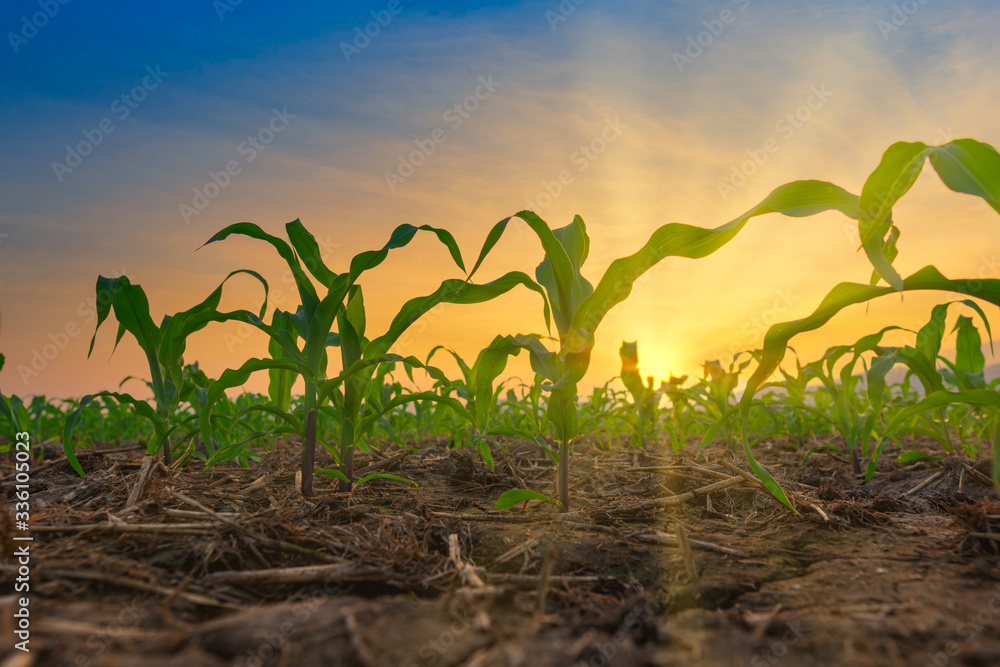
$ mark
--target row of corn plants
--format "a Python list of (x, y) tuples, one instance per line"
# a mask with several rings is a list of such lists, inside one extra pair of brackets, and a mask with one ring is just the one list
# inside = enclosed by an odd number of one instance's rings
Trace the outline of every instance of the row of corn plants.
[[(782, 185), (740, 216), (714, 229), (672, 222), (658, 227), (635, 253), (614, 260), (595, 284), (583, 274), (591, 239), (581, 217), (555, 230), (533, 212), (523, 211), (492, 226), (470, 270), (454, 237), (443, 228), (400, 224), (382, 247), (358, 254), (338, 272), (325, 264), (314, 237), (298, 219), (285, 226), (287, 241), (249, 222), (233, 224), (209, 238), (206, 246), (239, 237), (270, 245), (290, 269), (300, 300), (294, 310), (268, 309), (268, 282), (250, 268), (233, 272), (200, 304), (154, 323), (145, 291), (125, 278), (97, 278), (98, 321), (93, 339), (112, 314), (118, 325), (116, 344), (128, 333), (147, 355), (151, 402), (124, 391), (100, 391), (53, 412), (46, 401), (1, 397), (0, 414), (16, 428), (32, 419), (52, 432), (51, 417), (66, 412), (61, 438), (68, 461), (83, 475), (75, 453), (76, 438), (107, 439), (107, 429), (126, 407), (146, 420), (141, 433), (168, 464), (195, 456), (211, 464), (234, 460), (245, 466), (257, 456), (251, 443), (296, 436), (302, 443), (300, 490), (307, 496), (312, 491), (317, 443), (329, 449), (338, 466), (322, 472), (339, 480), (342, 492), (354, 487), (354, 455), (379, 437), (417, 444), (430, 435), (447, 434), (457, 446), (471, 446), (492, 465), (492, 451), (509, 437), (531, 438), (551, 456), (555, 465), (555, 499), (530, 489), (511, 490), (501, 505), (539, 496), (570, 509), (568, 467), (575, 441), (592, 433), (609, 445), (644, 447), (663, 441), (680, 450), (693, 438), (699, 449), (718, 437), (734, 450), (741, 448), (755, 473), (778, 499), (788, 504), (780, 487), (753, 456), (752, 444), (763, 437), (791, 434), (805, 447), (806, 435), (827, 432), (842, 435), (842, 454), (858, 474), (872, 475), (887, 444), (906, 432), (932, 436), (949, 452), (958, 444), (970, 452), (985, 434), (1000, 447), (999, 393), (985, 382), (978, 321), (990, 339), (989, 321), (979, 302), (1000, 305), (1000, 280), (947, 278), (931, 265), (904, 279), (892, 267), (901, 233), (892, 216), (893, 205), (910, 189), (928, 160), (949, 189), (979, 197), (1000, 212), (1000, 156), (993, 147), (969, 138), (937, 146), (904, 142), (891, 145), (858, 196), (824, 181), (798, 181)], [(637, 341), (621, 343), (621, 376), (581, 400), (578, 387), (588, 369), (599, 326), (611, 308), (625, 300), (642, 274), (669, 257), (701, 258), (722, 250), (754, 217), (771, 213), (803, 218), (834, 210), (857, 222), (861, 244), (874, 269), (867, 283), (840, 283), (807, 318), (770, 327), (760, 349), (704, 364), (702, 377), (685, 386), (686, 378), (642, 378)], [(916, 333), (916, 345), (892, 347), (881, 342), (892, 326), (830, 350), (819, 359), (787, 371), (781, 364), (794, 335), (819, 328), (849, 305), (911, 290), (939, 290), (953, 295), (971, 315), (960, 315), (955, 327), (957, 355), (953, 362), (940, 355), (949, 303), (936, 307), (927, 325)], [(470, 364), (443, 345), (423, 359), (393, 353), (393, 346), (412, 324), (438, 304), (476, 304), (499, 298), (513, 289), (529, 289), (539, 296), (544, 333), (502, 332)], [(363, 274), (381, 265), (419, 234), (437, 238), (459, 275), (406, 302), (383, 333), (368, 331)], [(212, 379), (183, 359), (189, 335), (225, 321), (247, 323), (269, 336), (268, 357), (252, 358)], [(483, 262), (512, 224), (526, 225), (539, 240), (543, 257), (532, 275), (515, 269), (487, 282), (472, 282)], [(258, 280), (265, 294), (256, 309), (218, 310), (225, 283), (237, 275)], [(509, 358), (526, 352), (534, 375), (528, 382), (503, 379)], [(269, 374), (267, 396), (229, 396), (255, 373)], [(451, 355), (462, 375), (451, 378), (434, 365), (436, 355)], [(427, 391), (410, 390), (401, 380), (423, 372), (435, 384)], [(905, 366), (907, 378), (895, 388), (885, 382), (890, 369)], [(293, 397), (292, 385), (301, 380), (304, 394)]]

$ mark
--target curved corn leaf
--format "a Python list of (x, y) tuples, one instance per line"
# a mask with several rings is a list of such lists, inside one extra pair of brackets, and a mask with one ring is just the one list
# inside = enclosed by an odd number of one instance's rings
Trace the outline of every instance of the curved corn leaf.
[(364, 354), (366, 358), (385, 354), (406, 330), (410, 326), (421, 316), (440, 303), (465, 304), (483, 303), (504, 294), (518, 285), (522, 285), (542, 296), (546, 323), (549, 319), (549, 304), (541, 287), (522, 272), (512, 271), (491, 282), (482, 284), (474, 284), (458, 279), (445, 280), (432, 294), (412, 299), (406, 302), (394, 318), (386, 333), (370, 342), (365, 348)]
[(415, 236), (418, 231), (431, 231), (447, 247), (456, 265), (465, 273), (465, 268), (459, 247), (451, 234), (445, 230), (427, 225), (417, 226), (406, 224), (399, 226), (393, 231), (389, 240), (380, 250), (366, 251), (355, 256), (352, 260), (350, 266), (350, 284), (354, 284), (361, 273), (374, 268), (381, 264), (387, 257), (390, 250), (406, 246)]
[[(386, 479), (396, 481), (416, 487), (419, 487), (416, 482), (399, 476), (387, 473), (374, 473), (362, 477), (352, 484), (356, 488), (374, 479)], [(329, 468), (317, 470), (316, 474), (322, 475), (348, 483), (352, 483), (343, 472), (338, 469)]]
[[(928, 146), (921, 142), (897, 142), (886, 150), (877, 168), (870, 174), (863, 188), (859, 204), (859, 229), (862, 245), (877, 273), (898, 291), (902, 288), (902, 279), (890, 263), (894, 255), (894, 242), (887, 244), (882, 240), (892, 224), (891, 210), (896, 201), (908, 191), (918, 177), (927, 157), (947, 187), (954, 191), (980, 197), (1000, 214), (1000, 154), (989, 144), (966, 138), (956, 140), (940, 146)], [(886, 245), (893, 249), (888, 254)]]
[(188, 336), (204, 328), (210, 322), (226, 321), (213, 316), (218, 313), (217, 309), (221, 299), (223, 287), (229, 279), (238, 274), (247, 274), (257, 279), (264, 286), (264, 299), (258, 317), (262, 317), (266, 311), (268, 294), (268, 282), (258, 273), (252, 270), (240, 269), (231, 272), (207, 298), (192, 308), (164, 319), (161, 331), (161, 340), (158, 351), (159, 362), (170, 374), (176, 386), (182, 386), (181, 369)]
[(667, 256), (699, 258), (712, 254), (734, 238), (752, 217), (774, 212), (793, 217), (804, 217), (828, 210), (836, 210), (852, 218), (858, 218), (858, 197), (831, 183), (810, 180), (793, 182), (778, 187), (757, 205), (729, 223), (713, 229), (702, 228), (680, 223), (669, 223), (658, 228), (643, 247), (632, 255), (613, 261), (592, 293), (579, 306), (573, 314), (571, 326), (562, 346), (562, 354), (580, 352), (594, 345), (594, 332), (610, 309), (628, 297), (636, 279)]
[(202, 247), (223, 240), (234, 234), (246, 236), (255, 239), (264, 241), (272, 245), (286, 262), (291, 270), (300, 296), (301, 302), (305, 309), (307, 316), (311, 316), (318, 304), (319, 298), (314, 286), (308, 277), (304, 272), (294, 251), (284, 240), (264, 232), (258, 225), (248, 222), (240, 222), (226, 227), (215, 234)]
[[(741, 401), (742, 411), (745, 417), (750, 401), (757, 388), (775, 371), (784, 355), (789, 340), (797, 334), (821, 327), (845, 307), (897, 292), (892, 288), (841, 282), (831, 290), (812, 314), (805, 318), (791, 322), (775, 324), (766, 332), (760, 364), (748, 382)], [(934, 266), (927, 266), (913, 274), (904, 281), (903, 291), (926, 290), (936, 290), (968, 294), (1000, 306), (1000, 280), (994, 279), (973, 280), (963, 279), (952, 280), (945, 278)]]
[(323, 261), (319, 246), (314, 237), (304, 226), (299, 219), (285, 224), (286, 232), (292, 245), (309, 272), (325, 287), (330, 288), (336, 278), (337, 274), (329, 269)]
[[(834, 287), (812, 314), (800, 320), (773, 325), (766, 333), (759, 366), (748, 381), (740, 402), (740, 409), (743, 422), (744, 449), (754, 470), (764, 470), (754, 460), (747, 444), (748, 414), (756, 390), (777, 368), (784, 355), (789, 340), (797, 334), (819, 328), (845, 307), (897, 292), (892, 287), (881, 287), (851, 283), (842, 283)], [(1000, 306), (1000, 280), (995, 279), (973, 280), (964, 279), (954, 280), (946, 279), (934, 266), (927, 266), (906, 278), (903, 284), (903, 291), (926, 290), (936, 290), (969, 294)], [(762, 480), (774, 494), (776, 488), (780, 492), (776, 482), (769, 477)], [(782, 491), (780, 496), (776, 495), (781, 500), (784, 496)]]

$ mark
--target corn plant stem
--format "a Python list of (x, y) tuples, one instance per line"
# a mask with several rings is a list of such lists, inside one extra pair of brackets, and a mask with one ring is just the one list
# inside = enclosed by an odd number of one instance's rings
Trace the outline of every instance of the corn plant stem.
[(558, 470), (558, 485), (560, 508), (561, 512), (569, 512), (570, 507), (569, 502), (569, 483), (568, 479), (569, 455), (569, 444), (567, 440), (563, 439), (560, 443), (560, 448)]
[(341, 431), (341, 469), (348, 481), (341, 480), (339, 486), (340, 492), (350, 492), (353, 486), (354, 464), (354, 450), (355, 428), (353, 420), (349, 418), (343, 420)]
[(168, 435), (161, 439), (162, 450), (163, 452), (163, 461), (166, 466), (171, 466), (173, 462), (172, 459), (172, 454), (171, 441)]
[(311, 494), (313, 477), (313, 471), (315, 458), (317, 411), (314, 409), (308, 412), (305, 430), (305, 437), (303, 442), (302, 463), (301, 488), (303, 496), (307, 497)]

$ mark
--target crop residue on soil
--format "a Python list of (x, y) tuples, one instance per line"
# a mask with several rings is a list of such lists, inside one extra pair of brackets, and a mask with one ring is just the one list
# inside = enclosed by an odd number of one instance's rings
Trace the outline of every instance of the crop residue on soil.
[[(81, 453), (85, 480), (57, 457), (37, 462), (32, 473), (32, 651), (28, 665), (416, 665), (983, 665), (1000, 664), (1000, 506), (989, 479), (991, 461), (956, 457), (907, 465), (886, 461), (867, 486), (846, 475), (847, 465), (820, 451), (800, 467), (801, 453), (773, 443), (760, 443), (756, 453), (786, 489), (800, 514), (782, 508), (746, 474), (743, 462), (716, 446), (695, 459), (665, 451), (612, 452), (581, 442), (572, 460), (573, 512), (561, 516), (545, 502), (498, 513), (492, 502), (510, 487), (552, 491), (553, 467), (534, 445), (511, 441), (491, 469), (470, 453), (427, 442), (419, 451), (391, 448), (360, 458), (360, 472), (390, 472), (419, 482), (417, 489), (378, 479), (347, 495), (335, 493), (335, 481), (318, 479), (312, 498), (303, 499), (294, 485), (296, 444), (284, 443), (252, 469), (225, 467), (209, 477), (195, 463), (175, 471), (147, 462), (147, 481), (132, 506), (126, 506), (140, 476), (144, 455), (136, 449)], [(4, 607), (12, 607), (15, 565), (3, 564)], [(0, 521), (0, 538), (10, 540), (9, 523)]]

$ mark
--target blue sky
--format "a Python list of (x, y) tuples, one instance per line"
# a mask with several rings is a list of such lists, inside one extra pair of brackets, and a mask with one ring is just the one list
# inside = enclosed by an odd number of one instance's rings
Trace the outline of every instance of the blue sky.
[[(680, 2), (338, 3), (188, 2), (160, 3), (8, 2), (0, 11), (0, 123), (4, 129), (0, 165), (0, 351), (8, 357), (0, 381), (5, 393), (75, 395), (113, 386), (127, 374), (144, 375), (144, 359), (130, 340), (110, 356), (114, 333), (102, 330), (93, 358), (85, 358), (94, 323), (86, 318), (97, 276), (123, 272), (147, 289), (156, 319), (201, 301), (232, 268), (259, 268), (277, 286), (283, 269), (266, 248), (240, 240), (194, 250), (227, 224), (248, 219), (279, 235), (282, 224), (298, 217), (329, 249), (331, 265), (340, 270), (353, 253), (381, 245), (398, 223), (435, 224), (453, 230), (467, 256), (475, 253), (493, 222), (531, 206), (555, 227), (582, 214), (593, 237), (589, 274), (593, 283), (611, 260), (634, 251), (656, 227), (670, 220), (715, 227), (735, 217), (782, 183), (801, 178), (824, 178), (857, 192), (889, 143), (905, 139), (937, 143), (964, 136), (1000, 143), (1000, 51), (995, 42), (1000, 9), (990, 2)], [(839, 280), (867, 280), (867, 267), (843, 221), (832, 215), (813, 220), (762, 219), (719, 253), (702, 261), (667, 260), (601, 328), (590, 381), (598, 385), (616, 374), (620, 340), (640, 339), (640, 361), (651, 374), (696, 373), (700, 361), (761, 344), (760, 316), (801, 317)], [(995, 217), (980, 201), (947, 192), (929, 171), (900, 205), (902, 271), (934, 263), (949, 276), (991, 271)], [(449, 309), (424, 323), (406, 352), (420, 354), (442, 342), (471, 357), (497, 333), (541, 330), (540, 312), (530, 295), (513, 294), (488, 308)], [(372, 321), (382, 327), (402, 302), (450, 276), (441, 249), (423, 239), (370, 277)], [(893, 323), (913, 326), (928, 315), (931, 301), (914, 298), (838, 319), (821, 335), (801, 343), (811, 354)], [(240, 338), (221, 327), (192, 338), (189, 356), (215, 375), (266, 348), (260, 336)], [(504, 239), (481, 279), (515, 268), (530, 272), (541, 258), (536, 241), (524, 234)], [(197, 215), (183, 215), (199, 195), (233, 163), (238, 170)], [(226, 290), (228, 306), (248, 306), (260, 300), (256, 286), (238, 281)], [(421, 145), (435, 147), (401, 183), (387, 177)], [(101, 139), (71, 172), (54, 165), (89, 137)], [(76, 332), (39, 368), (31, 360), (68, 329)], [(374, 19), (386, 22), (357, 52), (344, 50)], [(600, 136), (613, 137), (593, 160), (579, 157)], [(248, 150), (247, 138), (268, 138), (261, 150)]]

